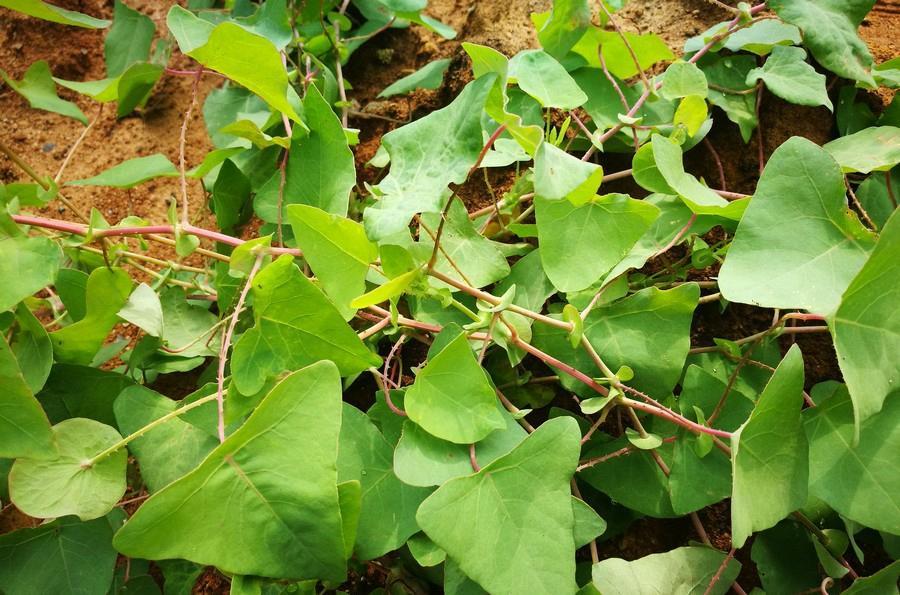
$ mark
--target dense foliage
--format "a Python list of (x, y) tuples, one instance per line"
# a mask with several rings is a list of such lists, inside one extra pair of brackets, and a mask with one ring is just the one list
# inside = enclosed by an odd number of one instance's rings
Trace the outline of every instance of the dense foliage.
[[(690, 40), (678, 59), (656, 35), (623, 32), (614, 18), (625, 0), (556, 0), (552, 12), (531, 15), (542, 47), (512, 55), (464, 42), (472, 79), (447, 106), (389, 132), (369, 165), (385, 172), (376, 185), (357, 183), (347, 85), (341, 67), (363, 42), (391, 27), (423, 26), (449, 38), (454, 31), (422, 13), (426, 0), (228, 1), (191, 0), (168, 11), (167, 32), (118, 0), (111, 23), (34, 0), (0, 0), (0, 6), (73, 27), (109, 28), (105, 45), (107, 78), (90, 82), (56, 79), (48, 62), (35, 62), (20, 80), (0, 75), (34, 107), (89, 123), (79, 106), (57, 95), (58, 85), (115, 107), (120, 118), (142, 108), (161, 76), (225, 77), (201, 107), (214, 150), (196, 164), (174, 163), (161, 154), (135, 156), (86, 180), (44, 178), (2, 142), (0, 150), (33, 179), (0, 186), (0, 452), (5, 502), (46, 523), (0, 535), (0, 591), (15, 594), (138, 592), (187, 593), (206, 565), (230, 577), (232, 594), (338, 591), (375, 572), (389, 593), (723, 593), (735, 586), (744, 559), (756, 564), (750, 576), (766, 593), (896, 593), (900, 532), (900, 194), (900, 101), (876, 115), (858, 98), (865, 90), (900, 85), (900, 59), (877, 65), (856, 31), (875, 0), (776, 0), (733, 8), (733, 18)], [(794, 136), (768, 156), (752, 197), (718, 188), (684, 169), (684, 153), (703, 143), (712, 126), (738, 126), (745, 143), (758, 131), (758, 99), (764, 91), (789, 102), (834, 110), (840, 137), (824, 146)], [(130, 217), (111, 224), (95, 209), (77, 223), (28, 214), (65, 196), (66, 186), (128, 188), (159, 177), (180, 177), (182, 193), (164, 225)], [(640, 517), (687, 518), (697, 541), (637, 560), (603, 559), (597, 547)], [(831, 335), (844, 382), (806, 383), (803, 352), (787, 338), (808, 333)], [(486, 208), (467, 208), (457, 190), (488, 167), (515, 172), (515, 182)], [(438, 60), (389, 86), (383, 97), (440, 86), (451, 60)], [(772, 321), (750, 336), (726, 341), (698, 323), (723, 318)], [(712, 506), (730, 513), (730, 547), (710, 541), (699, 513)], [(188, 180), (201, 179), (218, 231), (190, 218)], [(196, 382), (179, 401), (151, 389), (161, 377), (191, 370)], [(604, 185), (629, 176), (650, 195), (642, 198), (604, 191)], [(198, 64), (193, 71), (166, 68), (176, 48)], [(604, 171), (610, 154), (628, 154), (631, 170)], [(263, 223), (259, 235), (248, 241), (245, 226), (254, 216)], [(858, 565), (875, 556), (876, 572), (864, 577)]]

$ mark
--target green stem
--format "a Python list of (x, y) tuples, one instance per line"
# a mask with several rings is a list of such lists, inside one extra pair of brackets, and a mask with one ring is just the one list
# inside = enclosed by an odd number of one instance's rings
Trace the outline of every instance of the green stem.
[(99, 453), (90, 459), (82, 463), (82, 468), (91, 468), (99, 461), (113, 454), (134, 440), (142, 436), (151, 430), (167, 422), (209, 402), (216, 400), (217, 394), (212, 394), (191, 403), (175, 410), (153, 421), (104, 450)]

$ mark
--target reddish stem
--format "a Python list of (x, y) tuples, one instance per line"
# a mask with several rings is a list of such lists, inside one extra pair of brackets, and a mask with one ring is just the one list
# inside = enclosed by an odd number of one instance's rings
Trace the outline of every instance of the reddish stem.
[[(17, 223), (61, 231), (67, 233), (84, 236), (88, 235), (88, 226), (71, 222), (28, 215), (11, 215), (12, 219)], [(98, 238), (107, 237), (137, 235), (142, 236), (150, 234), (176, 235), (176, 228), (171, 225), (151, 225), (149, 226), (119, 227), (101, 230), (95, 230), (93, 236)], [(181, 232), (236, 247), (247, 242), (241, 239), (218, 232), (197, 227), (191, 224), (187, 224), (180, 227)], [(273, 247), (268, 250), (273, 255), (289, 254), (295, 256), (302, 256), (302, 251), (295, 249)]]

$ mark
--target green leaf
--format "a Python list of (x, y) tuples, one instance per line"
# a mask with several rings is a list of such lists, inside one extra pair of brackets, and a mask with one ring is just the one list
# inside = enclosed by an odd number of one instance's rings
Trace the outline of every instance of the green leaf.
[(513, 264), (508, 275), (495, 286), (495, 291), (502, 294), (515, 284), (516, 291), (513, 303), (521, 307), (536, 311), (541, 311), (548, 298), (554, 294), (555, 290), (544, 272), (541, 262), (539, 248), (530, 252)]
[(228, 234), (233, 233), (237, 227), (247, 222), (253, 214), (250, 207), (251, 185), (249, 178), (241, 172), (231, 159), (226, 159), (222, 164), (212, 191), (212, 206), (219, 229)]
[(803, 357), (795, 343), (781, 362), (761, 395), (750, 417), (732, 436), (733, 491), (731, 505), (732, 536), (734, 547), (742, 547), (752, 533), (772, 527), (791, 512), (804, 506), (807, 502), (808, 468), (807, 439), (803, 431), (800, 411), (803, 401)]
[(607, 528), (607, 524), (603, 518), (599, 516), (593, 508), (582, 500), (573, 496), (572, 498), (574, 521), (574, 528), (573, 535), (576, 547), (579, 548), (594, 540), (605, 532)]
[(48, 420), (28, 385), (14, 354), (3, 336), (0, 340), (0, 385), (3, 389), (0, 393), (0, 456), (11, 457), (53, 458), (56, 449)]
[(0, 286), (0, 312), (15, 308), (18, 303), (48, 285), (52, 284), (56, 278), (59, 267), (60, 251), (57, 245), (48, 238), (17, 236), (0, 239), (0, 278), (5, 280)]
[(77, 120), (83, 124), (87, 124), (87, 118), (75, 103), (59, 98), (49, 66), (46, 61), (41, 60), (32, 64), (25, 73), (21, 81), (16, 81), (8, 76), (6, 72), (0, 69), (0, 76), (11, 88), (24, 97), (32, 108), (53, 112)]
[(536, 195), (546, 199), (557, 200), (567, 198), (575, 205), (582, 205), (594, 196), (602, 181), (603, 169), (599, 165), (584, 161), (554, 146), (549, 141), (540, 145), (534, 158), (534, 187)]
[(900, 347), (900, 320), (896, 315), (898, 291), (897, 276), (900, 271), (900, 216), (896, 210), (883, 229), (873, 252), (842, 296), (840, 304), (830, 324), (840, 367), (850, 392), (857, 431), (861, 423), (879, 411), (890, 394), (897, 391), (900, 380), (900, 362), (896, 356)]
[(178, 170), (162, 153), (156, 153), (149, 156), (130, 159), (114, 166), (93, 177), (70, 181), (65, 185), (78, 186), (107, 186), (119, 188), (130, 188), (157, 177), (174, 177), (178, 175)]
[[(405, 421), (402, 434), (393, 455), (394, 471), (399, 479), (405, 483), (414, 486), (438, 486), (453, 478), (471, 474), (473, 470), (471, 465), (469, 447), (462, 444), (457, 444), (436, 438), (411, 421)], [(508, 453), (526, 437), (526, 432), (509, 414), (503, 413), (505, 428), (490, 433), (476, 444), (476, 455), (478, 463), (483, 466)]]
[(310, 86), (303, 101), (305, 119), (309, 128), (309, 134), (300, 138), (295, 133), (288, 161), (284, 191), (284, 205), (296, 203), (311, 205), (333, 214), (343, 216), (347, 215), (350, 193), (356, 183), (356, 173), (353, 155), (350, 150), (340, 121), (328, 103), (314, 86)]
[(50, 373), (53, 363), (53, 353), (52, 344), (46, 331), (40, 322), (24, 304), (20, 304), (16, 311), (16, 318), (17, 328), (13, 335), (9, 345), (30, 391), (35, 394), (43, 387)]
[(66, 419), (76, 417), (93, 419), (107, 425), (116, 426), (116, 420), (113, 410), (113, 403), (121, 391), (133, 384), (132, 380), (122, 374), (90, 367), (65, 364), (54, 364), (43, 390), (36, 395), (52, 424), (58, 423)]
[(605, 595), (655, 595), (659, 593), (669, 593), (682, 595), (723, 595), (728, 591), (740, 572), (741, 563), (732, 558), (725, 566), (726, 557), (725, 553), (707, 547), (682, 547), (664, 553), (651, 555), (632, 561), (615, 558), (605, 560), (592, 566), (592, 585)]
[(165, 70), (163, 66), (158, 64), (137, 63), (130, 66), (120, 77), (117, 87), (117, 117), (122, 118), (129, 114), (137, 107), (145, 104), (154, 86)]
[(538, 37), (541, 46), (549, 55), (558, 60), (562, 60), (573, 46), (579, 41), (591, 25), (592, 11), (589, 3), (585, 0), (556, 0), (545, 23), (539, 28)]
[(858, 579), (843, 593), (846, 595), (880, 595), (893, 592), (897, 593), (897, 583), (900, 578), (900, 560), (898, 560), (870, 576)]
[(858, 81), (869, 87), (876, 87), (871, 71), (874, 61), (866, 45), (857, 34), (858, 27), (875, 4), (875, 0), (771, 0), (768, 4), (783, 21), (798, 26), (803, 33), (804, 44), (821, 65), (844, 78)]
[(289, 375), (272, 390), (243, 425), (223, 442), (192, 472), (152, 495), (113, 538), (116, 549), (129, 557), (152, 559), (181, 558), (205, 565), (214, 565), (224, 572), (278, 578), (314, 578), (342, 582), (345, 576), (346, 561), (338, 496), (336, 464), (341, 417), (341, 391), (339, 373), (332, 363), (320, 362)]
[[(672, 507), (667, 478), (651, 453), (639, 449), (630, 452), (626, 455), (614, 456), (585, 469), (579, 473), (579, 478), (610, 497), (614, 501), (639, 513), (659, 518), (668, 518), (678, 516)], [(590, 446), (583, 455), (587, 459), (609, 455), (631, 445), (624, 436), (614, 440)], [(670, 456), (672, 446), (665, 444), (656, 451), (668, 465), (673, 461)]]
[[(470, 219), (462, 201), (455, 201), (447, 214), (437, 259), (434, 268), (448, 276), (478, 288), (483, 287), (506, 277), (509, 273), (509, 266), (499, 244), (485, 238)], [(440, 214), (424, 214), (419, 221), (432, 232), (419, 233), (420, 239), (417, 245), (426, 254), (430, 256), (434, 249), (434, 242), (432, 238), (440, 224)], [(437, 286), (448, 287), (442, 281)]]
[(423, 533), (419, 532), (414, 535), (407, 541), (407, 545), (412, 555), (420, 566), (427, 567), (435, 566), (445, 561), (446, 557), (446, 553), (435, 544)]
[[(841, 294), (862, 267), (873, 244), (872, 236), (846, 207), (844, 179), (837, 164), (825, 151), (810, 141), (800, 137), (793, 137), (780, 146), (771, 156), (748, 208), (740, 223), (719, 275), (719, 285), (724, 297), (730, 301), (780, 308), (800, 308), (822, 314), (831, 313), (837, 308)], [(793, 200), (785, 201), (784, 196), (789, 194)]]
[(900, 187), (900, 168), (896, 168), (888, 175), (881, 173), (874, 173), (864, 180), (858, 187), (856, 191), (857, 198), (872, 220), (879, 228), (883, 228), (895, 208), (888, 190), (887, 183), (890, 179), (891, 192)]
[(843, 172), (854, 172), (869, 173), (873, 171), (886, 171), (891, 169), (900, 162), (900, 128), (891, 126), (880, 126), (867, 128), (851, 135), (840, 138), (830, 142), (823, 147), (838, 162)]
[(368, 240), (362, 225), (350, 219), (330, 214), (315, 207), (304, 205), (292, 205), (287, 209), (288, 219), (292, 226), (298, 246), (324, 289), (347, 320), (356, 312), (350, 305), (353, 300), (365, 293), (365, 280), (370, 264), (379, 258), (377, 246)]
[[(729, 35), (724, 42), (724, 47), (734, 52), (745, 50), (761, 56), (769, 54), (776, 47), (794, 45), (800, 45), (802, 40), (800, 31), (796, 26), (785, 23), (777, 19), (766, 19), (754, 23)], [(693, 48), (687, 51), (696, 51)]]
[(176, 287), (168, 287), (161, 292), (160, 299), (164, 321), (162, 337), (163, 344), (171, 349), (178, 350), (178, 357), (212, 356), (218, 352), (220, 337), (220, 333), (211, 333), (210, 331), (218, 321), (217, 316), (204, 307), (189, 303), (184, 290)]
[(106, 593), (112, 582), (118, 554), (111, 545), (113, 529), (108, 519), (102, 518), (87, 522), (81, 522), (73, 517), (66, 517), (32, 528), (24, 528), (0, 536), (0, 586), (7, 595), (31, 595), (35, 593), (62, 593), (92, 594)]
[(119, 317), (139, 327), (149, 335), (160, 338), (163, 334), (163, 314), (162, 307), (159, 297), (155, 291), (145, 283), (141, 283), (133, 290), (126, 303), (118, 312)]
[(119, 320), (118, 312), (127, 303), (132, 287), (131, 277), (123, 269), (101, 267), (94, 270), (89, 277), (87, 287), (87, 311), (84, 318), (59, 330), (50, 333), (57, 361), (67, 363), (89, 364), (106, 339), (109, 332)]
[(823, 105), (834, 111), (826, 89), (826, 77), (816, 71), (814, 67), (806, 62), (806, 52), (801, 48), (782, 46), (776, 46), (762, 67), (753, 69), (748, 73), (747, 84), (751, 85), (762, 79), (770, 91), (789, 102), (801, 105), (816, 106)]
[(96, 18), (74, 11), (69, 10), (38, 0), (0, 0), (0, 7), (8, 8), (37, 18), (56, 23), (92, 29), (104, 28), (110, 25), (110, 21)]
[(468, 344), (466, 334), (460, 334), (442, 349), (429, 358), (428, 363), (418, 374), (413, 385), (406, 390), (405, 407), (409, 418), (435, 437), (459, 444), (468, 444), (477, 442), (495, 430), (504, 428), (506, 424), (497, 406), (497, 398), (487, 375), (478, 363)]
[(361, 508), (355, 548), (356, 558), (367, 560), (379, 557), (402, 546), (413, 534), (419, 531), (415, 518), (416, 510), (431, 490), (404, 485), (393, 471), (393, 448), (366, 415), (347, 403), (343, 404), (343, 413), (339, 444), (338, 481), (358, 480), (361, 484), (362, 492)]
[[(597, 30), (597, 35), (600, 41), (600, 50), (611, 74), (620, 79), (627, 79), (638, 74), (638, 69), (634, 62), (631, 54), (622, 37), (618, 32)], [(658, 62), (675, 59), (675, 56), (662, 39), (654, 33), (638, 34), (624, 31), (624, 36), (637, 57), (641, 68), (646, 70)], [(593, 49), (591, 61), (600, 62), (594, 57), (597, 49)]]
[(378, 96), (380, 98), (385, 98), (403, 94), (407, 94), (417, 89), (437, 89), (442, 85), (445, 72), (450, 64), (450, 59), (440, 59), (430, 62), (411, 74), (399, 79), (384, 89)]
[(737, 201), (730, 203), (703, 184), (696, 177), (684, 171), (682, 148), (673, 140), (654, 133), (652, 139), (652, 152), (655, 165), (664, 180), (684, 201), (695, 214), (702, 214), (717, 215), (736, 220), (740, 219), (746, 205), (746, 201)]
[(626, 437), (633, 446), (642, 450), (652, 450), (657, 448), (662, 445), (663, 442), (661, 437), (655, 434), (647, 434), (646, 436), (642, 436), (636, 431), (630, 428), (626, 428)]
[(116, 0), (114, 4), (113, 23), (104, 41), (104, 53), (108, 77), (116, 77), (123, 73), (131, 65), (138, 62), (143, 62), (148, 59), (155, 31), (155, 25), (149, 17), (129, 7), (120, 0)]
[(182, 51), (203, 65), (222, 74), (245, 87), (260, 97), (274, 109), (284, 114), (300, 127), (306, 128), (300, 117), (288, 100), (289, 84), (286, 70), (282, 64), (278, 49), (266, 38), (251, 32), (237, 24), (230, 22), (221, 23), (209, 31), (206, 24), (192, 23), (191, 18), (199, 21), (199, 17), (188, 17), (186, 11), (177, 6), (171, 9), (167, 18), (175, 27), (170, 26)]
[(53, 425), (53, 435), (58, 447), (58, 457), (47, 460), (24, 458), (17, 459), (10, 472), (10, 498), (20, 510), (33, 517), (48, 518), (76, 515), (84, 521), (101, 517), (112, 509), (126, 491), (125, 473), (128, 454), (122, 449), (90, 465), (93, 457), (119, 441), (121, 437), (114, 428), (93, 420), (81, 418), (72, 418)]
[[(699, 287), (689, 283), (669, 290), (647, 288), (614, 303), (595, 307), (585, 321), (585, 334), (606, 364), (614, 370), (626, 364), (634, 370), (635, 378), (628, 384), (637, 389), (659, 397), (667, 396), (678, 380), (690, 347), (690, 325), (699, 297)], [(603, 376), (584, 349), (571, 349), (566, 330), (551, 328), (545, 325), (537, 325), (534, 330), (534, 342), (535, 346), (559, 358), (592, 377)], [(597, 396), (578, 381), (563, 380), (565, 386), (572, 390), (581, 390), (583, 395)], [(646, 349), (647, 339), (652, 335), (654, 346), (652, 352)]]
[(698, 95), (705, 98), (708, 92), (708, 85), (705, 74), (695, 64), (679, 60), (673, 63), (666, 69), (663, 79), (663, 84), (660, 90), (661, 95), (668, 99), (674, 99), (686, 97), (692, 95)]
[(900, 475), (895, 454), (900, 446), (900, 399), (894, 398), (888, 399), (882, 411), (864, 421), (860, 426), (858, 444), (854, 444), (855, 429), (852, 403), (845, 387), (840, 385), (834, 395), (807, 412), (804, 424), (810, 445), (810, 494), (821, 499), (843, 516), (870, 527), (893, 534), (900, 534)]
[[(290, 149), (290, 139), (285, 136), (274, 136), (263, 132), (260, 125), (251, 120), (244, 119), (236, 121), (225, 126), (220, 129), (218, 133), (226, 134), (248, 140), (258, 149), (264, 149), (276, 145), (286, 149)], [(280, 170), (277, 174), (280, 181)]]
[[(193, 470), (218, 444), (216, 439), (188, 422), (176, 417), (140, 436), (127, 446), (137, 459), (140, 466), (141, 477), (150, 492), (154, 493)], [(116, 420), (121, 431), (126, 434), (134, 433), (155, 420), (172, 412), (178, 407), (178, 403), (143, 386), (131, 386), (121, 392), (114, 405)]]
[(789, 521), (783, 521), (774, 527), (762, 532), (755, 537), (752, 548), (752, 558), (758, 569), (763, 586), (769, 595), (789, 595), (812, 589), (820, 584), (821, 580), (818, 569), (818, 562), (807, 531), (799, 525)]
[[(739, 126), (744, 143), (748, 142), (758, 123), (755, 111), (757, 98), (755, 93), (743, 93), (752, 89), (746, 82), (749, 72), (757, 66), (755, 57), (746, 55), (730, 55), (725, 57), (711, 56), (704, 57), (699, 63), (710, 85), (708, 97), (710, 103), (722, 109), (730, 120)], [(721, 91), (716, 88), (742, 92), (738, 94)]]
[[(612, 194), (596, 198), (579, 208), (567, 201), (552, 201), (536, 196), (534, 202), (536, 209), (541, 260), (548, 278), (558, 290), (566, 292), (578, 291), (590, 286), (619, 262), (650, 227), (659, 214), (659, 210), (654, 206), (621, 194)], [(602, 243), (594, 240), (603, 237)]]
[(569, 483), (576, 465), (580, 448), (580, 432), (573, 418), (557, 418), (546, 422), (508, 454), (496, 460), (473, 475), (450, 480), (424, 501), (418, 510), (417, 519), (424, 532), (456, 562), (465, 574), (493, 593), (535, 593), (559, 594), (575, 592), (574, 519)]
[(337, 366), (342, 376), (350, 376), (380, 363), (380, 358), (368, 350), (333, 305), (313, 283), (302, 274), (289, 255), (284, 255), (258, 273), (252, 284), (255, 326), (244, 333), (233, 348), (232, 371), (235, 384), (243, 395), (252, 395), (260, 390), (268, 378), (325, 359), (332, 360)]
[(559, 62), (547, 53), (541, 50), (526, 50), (516, 55), (509, 63), (509, 67), (517, 81), (518, 86), (525, 92), (539, 101), (543, 107), (570, 110), (581, 106), (588, 98)]
[(487, 75), (468, 84), (459, 96), (448, 106), (384, 135), (382, 142), (391, 159), (391, 172), (378, 184), (383, 195), (377, 205), (365, 209), (364, 218), (367, 234), (374, 242), (406, 228), (413, 215), (420, 212), (440, 212), (447, 197), (447, 184), (464, 182), (469, 170), (476, 161), (483, 146), (481, 131), (481, 115), (488, 94), (495, 81), (494, 75)]

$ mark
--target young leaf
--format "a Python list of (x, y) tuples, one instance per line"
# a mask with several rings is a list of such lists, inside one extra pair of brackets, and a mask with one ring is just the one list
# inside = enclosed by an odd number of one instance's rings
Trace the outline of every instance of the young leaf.
[(419, 212), (440, 212), (447, 197), (447, 184), (452, 183), (463, 183), (469, 170), (476, 161), (483, 146), (481, 134), (481, 115), (488, 94), (495, 80), (495, 75), (486, 75), (468, 84), (459, 96), (448, 106), (385, 135), (381, 140), (391, 159), (391, 170), (378, 186), (384, 195), (376, 205), (365, 210), (364, 217), (367, 234), (374, 242), (406, 228), (413, 215)]
[(388, 300), (392, 300), (400, 295), (415, 281), (422, 275), (421, 269), (414, 269), (391, 279), (372, 290), (354, 299), (350, 303), (350, 308), (359, 309), (378, 304)]
[(393, 448), (366, 415), (349, 404), (344, 404), (339, 442), (338, 481), (358, 480), (361, 484), (361, 507), (354, 554), (363, 561), (379, 557), (400, 547), (408, 538), (419, 530), (415, 520), (416, 510), (431, 490), (404, 485), (393, 471)]
[(574, 521), (574, 526), (573, 535), (576, 547), (579, 548), (589, 543), (604, 533), (607, 528), (607, 523), (593, 508), (582, 500), (573, 496), (572, 498)]
[[(547, 421), (508, 454), (496, 460), (473, 475), (450, 480), (422, 503), (417, 514), (417, 519), (424, 532), (458, 564), (464, 573), (492, 593), (511, 593), (558, 594), (575, 592), (574, 517), (569, 485), (580, 451), (580, 433), (574, 419), (563, 417)], [(507, 535), (516, 535), (518, 539), (507, 539)]]
[(752, 533), (775, 526), (782, 518), (806, 504), (809, 469), (806, 437), (803, 431), (800, 411), (803, 400), (803, 359), (798, 347), (794, 345), (779, 365), (760, 397), (750, 417), (732, 436), (733, 489), (731, 507), (732, 534), (735, 547), (741, 547)]
[(487, 375), (478, 363), (468, 344), (466, 334), (461, 334), (431, 357), (426, 365), (418, 374), (413, 385), (406, 390), (405, 407), (410, 419), (434, 436), (457, 444), (471, 444), (484, 438), (494, 430), (505, 428), (506, 423), (496, 404), (497, 397)]
[(106, 36), (104, 43), (104, 53), (106, 65), (107, 77), (117, 77), (134, 63), (147, 61), (155, 31), (155, 25), (149, 17), (129, 7), (120, 0), (114, 2), (113, 24)]
[(343, 376), (353, 375), (371, 366), (379, 366), (380, 358), (368, 350), (333, 305), (313, 283), (302, 274), (289, 255), (284, 255), (262, 270), (253, 280), (254, 312), (255, 326), (244, 333), (233, 348), (232, 371), (235, 384), (243, 395), (252, 395), (260, 390), (268, 378), (322, 360), (334, 361)]
[(365, 280), (370, 264), (378, 258), (377, 246), (369, 241), (362, 225), (350, 219), (330, 214), (315, 207), (304, 205), (292, 205), (287, 208), (288, 219), (291, 223), (298, 246), (324, 289), (346, 319), (352, 318), (355, 309), (350, 306), (351, 301), (365, 293)]
[[(218, 444), (217, 440), (204, 431), (181, 419), (176, 417), (154, 428), (129, 444), (128, 449), (138, 459), (142, 479), (150, 492), (154, 493), (193, 470)], [(178, 406), (177, 402), (142, 386), (131, 386), (121, 392), (114, 405), (116, 420), (121, 431), (126, 434), (134, 433), (157, 419), (174, 411)]]
[(73, 186), (107, 186), (119, 188), (130, 188), (157, 177), (174, 177), (178, 175), (178, 169), (161, 153), (156, 153), (149, 156), (130, 159), (116, 165), (93, 177), (70, 181), (65, 184)]
[(741, 563), (733, 558), (726, 563), (725, 553), (707, 547), (682, 547), (660, 554), (654, 554), (632, 561), (615, 558), (604, 560), (592, 566), (592, 585), (605, 595), (672, 593), (723, 595), (730, 590), (731, 584), (736, 580), (741, 568)]
[(526, 50), (518, 54), (510, 61), (509, 66), (521, 89), (539, 101), (543, 107), (570, 110), (581, 106), (588, 98), (558, 61), (542, 50)]
[(113, 528), (109, 518), (100, 518), (84, 523), (73, 517), (66, 517), (31, 528), (23, 528), (0, 536), (0, 584), (7, 595), (29, 595), (35, 593), (107, 593), (111, 585), (118, 555), (111, 545)]
[(844, 78), (858, 81), (869, 87), (876, 87), (871, 71), (874, 60), (866, 45), (857, 34), (858, 27), (875, 4), (875, 0), (770, 0), (769, 5), (783, 21), (798, 26), (803, 33), (804, 43), (821, 65)]
[(417, 89), (438, 89), (441, 85), (446, 71), (450, 64), (450, 59), (441, 59), (430, 62), (415, 72), (396, 81), (384, 89), (378, 96), (380, 98), (385, 98), (409, 93)]
[(857, 433), (861, 423), (879, 411), (891, 394), (896, 392), (900, 383), (900, 362), (896, 356), (900, 347), (900, 320), (897, 316), (896, 304), (900, 290), (896, 281), (900, 272), (900, 216), (896, 210), (885, 226), (871, 255), (844, 293), (839, 306), (830, 324), (840, 367), (850, 392)]
[[(457, 444), (436, 438), (411, 421), (404, 421), (402, 434), (393, 455), (394, 471), (399, 479), (407, 484), (415, 486), (438, 486), (453, 478), (473, 473), (468, 445)], [(476, 444), (476, 455), (478, 463), (483, 466), (508, 453), (526, 437), (526, 433), (519, 424), (508, 414), (504, 413), (505, 428), (490, 433), (482, 440)]]
[[(548, 278), (558, 290), (568, 292), (582, 290), (591, 285), (620, 261), (637, 241), (649, 228), (660, 212), (656, 207), (621, 194), (612, 194), (596, 198), (582, 206), (576, 207), (568, 201), (550, 201), (537, 196), (534, 198), (541, 260)], [(602, 242), (594, 241), (593, 238), (605, 238)]]
[[(845, 289), (863, 265), (873, 244), (872, 236), (846, 207), (844, 180), (838, 166), (826, 151), (802, 137), (793, 137), (780, 146), (771, 156), (752, 200), (738, 228), (719, 275), (719, 283), (723, 296), (730, 301), (780, 308), (800, 308), (822, 314), (834, 312)], [(791, 201), (782, 200), (787, 192), (793, 197)], [(797, 237), (805, 238), (804, 242), (796, 242)]]
[(59, 98), (49, 66), (46, 61), (42, 60), (32, 64), (25, 73), (21, 81), (16, 81), (8, 76), (6, 72), (0, 69), (0, 75), (12, 89), (24, 97), (32, 108), (48, 111), (72, 118), (86, 125), (89, 120), (75, 103)]
[(751, 85), (760, 80), (764, 81), (768, 89), (781, 98), (794, 104), (814, 106), (823, 105), (834, 111), (826, 89), (826, 77), (816, 71), (814, 67), (806, 62), (806, 52), (801, 48), (782, 46), (776, 46), (762, 67), (753, 69), (748, 73), (747, 84)]
[(94, 270), (88, 279), (87, 292), (87, 311), (84, 318), (59, 330), (50, 333), (57, 361), (66, 363), (89, 364), (106, 339), (107, 335), (119, 319), (118, 312), (127, 303), (132, 287), (132, 281), (127, 272), (119, 268), (108, 268), (104, 266)]
[(98, 19), (85, 14), (69, 10), (38, 0), (0, 0), (0, 7), (7, 8), (38, 18), (51, 22), (91, 29), (98, 29), (108, 27), (111, 21)]
[(843, 172), (854, 172), (869, 173), (875, 171), (888, 171), (900, 162), (900, 128), (892, 126), (869, 127), (848, 136), (842, 137), (830, 142), (823, 147), (838, 162)]
[(900, 451), (900, 398), (888, 398), (882, 411), (860, 424), (858, 444), (854, 444), (855, 432), (852, 403), (845, 387), (841, 384), (833, 395), (813, 409), (808, 410), (804, 424), (810, 446), (810, 492), (846, 517), (870, 527), (893, 534), (900, 534), (900, 474), (895, 453)]
[(0, 285), (0, 312), (15, 308), (18, 303), (48, 285), (53, 283), (57, 275), (61, 253), (56, 243), (44, 237), (15, 236), (0, 239), (0, 279), (5, 280)]
[(25, 379), (14, 354), (4, 338), (0, 338), (0, 385), (3, 389), (0, 393), (0, 456), (12, 458), (16, 457), (51, 458), (55, 456), (56, 449), (48, 420), (34, 396)]
[(74, 418), (57, 423), (52, 429), (58, 452), (57, 458), (46, 460), (23, 458), (17, 459), (10, 472), (10, 498), (20, 510), (33, 517), (48, 518), (76, 515), (83, 520), (96, 519), (108, 513), (126, 491), (125, 474), (128, 453), (122, 449), (92, 464), (87, 464), (93, 457), (119, 441), (121, 437), (114, 428), (90, 419)]
[(296, 372), (281, 381), (266, 397), (246, 422), (222, 443), (194, 471), (172, 483), (148, 499), (114, 537), (114, 547), (128, 557), (152, 559), (183, 558), (203, 565), (213, 565), (229, 573), (296, 579), (313, 578), (342, 582), (347, 569), (338, 496), (336, 462), (341, 416), (341, 393), (339, 372), (332, 363), (323, 361)]

